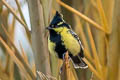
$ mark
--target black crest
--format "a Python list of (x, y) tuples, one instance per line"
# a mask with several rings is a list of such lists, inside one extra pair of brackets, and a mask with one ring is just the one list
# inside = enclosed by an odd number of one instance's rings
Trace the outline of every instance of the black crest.
[(63, 18), (62, 14), (60, 14), (57, 10), (56, 13), (53, 19), (50, 24), (51, 25), (56, 25), (60, 22), (63, 22)]
[[(67, 24), (63, 19), (63, 15), (61, 14), (57, 11), (56, 12), (55, 16), (54, 16), (52, 21), (51, 22), (49, 26), (51, 28), (64, 27), (62, 26), (69, 28), (71, 28), (70, 25)], [(61, 22), (64, 22), (60, 25), (56, 25), (59, 24)]]

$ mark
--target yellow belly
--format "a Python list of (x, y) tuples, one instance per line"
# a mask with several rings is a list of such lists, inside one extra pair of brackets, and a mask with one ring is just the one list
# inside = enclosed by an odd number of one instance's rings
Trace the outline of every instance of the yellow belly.
[(49, 51), (52, 56), (57, 56), (56, 52), (55, 51), (55, 43), (51, 42), (50, 41), (48, 38), (48, 47)]
[(62, 39), (66, 48), (75, 56), (76, 55), (80, 52), (80, 45), (76, 39), (69, 33), (67, 32), (69, 31), (65, 31), (61, 32), (62, 35)]

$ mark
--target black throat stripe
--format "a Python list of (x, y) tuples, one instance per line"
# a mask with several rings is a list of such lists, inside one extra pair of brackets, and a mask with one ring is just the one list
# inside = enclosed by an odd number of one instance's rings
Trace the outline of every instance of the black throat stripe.
[(55, 45), (55, 51), (60, 59), (63, 59), (63, 55), (67, 50), (63, 44), (62, 43), (61, 36), (54, 31), (52, 29), (50, 32), (50, 40), (57, 45)]

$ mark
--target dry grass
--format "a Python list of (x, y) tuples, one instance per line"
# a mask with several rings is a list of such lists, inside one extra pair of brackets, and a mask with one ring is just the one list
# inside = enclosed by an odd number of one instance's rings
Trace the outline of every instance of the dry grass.
[[(35, 1), (37, 5), (35, 6), (31, 6), (32, 2), (32, 0), (28, 0), (29, 9), (32, 28), (34, 32), (30, 33), (28, 26), (22, 12), (21, 6), (18, 0), (15, 0), (17, 7), (17, 9), (18, 10), (14, 10), (5, 0), (1, 0), (0, 3), (0, 48), (2, 52), (3, 50), (3, 54), (0, 53), (0, 55), (5, 56), (5, 58), (4, 59), (0, 59), (0, 79), (3, 80), (11, 80), (15, 79), (16, 75), (14, 73), (16, 70), (14, 65), (16, 64), (18, 68), (19, 78), (23, 80), (25, 79), (28, 80), (35, 80), (36, 78), (44, 80), (51, 80), (49, 79), (56, 80), (87, 80), (87, 78), (85, 79), (78, 78), (84, 73), (80, 70), (76, 70), (74, 69), (72, 64), (71, 63), (68, 59), (68, 51), (66, 54), (65, 61), (63, 62), (63, 68), (61, 74), (59, 74), (60, 67), (61, 67), (60, 63), (62, 63), (62, 62), (50, 55), (49, 54), (47, 48), (46, 35), (45, 26), (48, 26), (51, 16), (52, 12), (55, 12), (55, 8), (52, 7), (52, 0), (48, 2), (45, 0)], [(120, 21), (116, 16), (120, 17), (119, 8), (120, 8), (118, 4), (120, 1), (118, 0), (110, 0), (110, 1), (115, 3), (110, 5), (110, 9), (106, 6), (108, 0), (104, 1), (100, 0), (90, 0), (89, 4), (92, 9), (93, 7), (93, 10), (88, 7), (88, 5), (83, 5), (85, 14), (84, 13), (77, 10), (60, 0), (54, 0), (57, 1), (53, 3), (60, 5), (59, 6), (59, 7), (63, 7), (71, 12), (75, 15), (74, 17), (75, 31), (80, 35), (80, 39), (81, 39), (84, 46), (84, 50), (85, 56), (84, 60), (88, 65), (89, 69), (92, 73), (92, 77), (88, 79), (97, 80), (119, 80), (120, 69), (119, 65), (120, 61), (119, 56), (120, 58), (119, 52), (120, 46), (117, 44), (120, 44), (120, 38), (118, 37), (120, 33), (119, 26)], [(15, 32), (14, 34), (16, 20), (23, 26), (26, 32), (26, 38), (27, 38), (30, 45), (33, 49), (35, 61), (34, 64), (30, 65), (29, 58), (26, 54), (26, 53), (21, 43), (21, 41), (19, 42), (20, 50), (20, 52), (14, 42), (14, 40)], [(7, 8), (14, 17), (12, 23), (13, 24), (3, 25), (5, 24), (3, 18), (1, 21), (1, 15), (4, 10), (2, 7), (3, 5)], [(20, 14), (20, 17), (17, 16), (17, 12), (16, 11)], [(109, 19), (107, 16), (108, 14), (111, 15)], [(91, 73), (86, 71), (86, 75)], [(32, 10), (30, 10), (35, 8), (37, 10), (33, 11)], [(108, 8), (108, 10), (104, 10), (106, 9), (106, 7)], [(111, 13), (109, 13), (105, 11), (109, 11)], [(6, 38), (2, 37), (6, 35)], [(49, 62), (52, 61), (52, 63)], [(37, 22), (38, 19), (38, 24)], [(85, 77), (87, 76), (82, 76)]]

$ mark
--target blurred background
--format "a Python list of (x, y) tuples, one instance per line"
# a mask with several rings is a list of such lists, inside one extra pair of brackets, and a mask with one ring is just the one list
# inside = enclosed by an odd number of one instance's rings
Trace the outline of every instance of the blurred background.
[[(120, 14), (120, 0), (0, 0), (0, 80), (120, 80), (120, 26), (119, 28), (120, 22), (120, 18), (119, 20)], [(45, 29), (45, 27), (49, 26), (49, 24), (56, 12), (57, 11), (58, 11), (62, 14), (63, 14), (64, 19), (67, 23), (71, 25), (72, 29), (78, 34), (80, 39), (82, 42), (84, 48), (84, 52), (85, 56), (84, 60), (88, 65), (88, 69), (74, 69), (72, 63), (66, 59), (65, 62), (64, 62), (58, 59), (54, 56), (49, 53), (47, 43), (47, 38), (49, 34)], [(60, 70), (62, 63), (63, 65), (63, 69), (61, 73), (60, 74)], [(68, 62), (68, 64), (65, 63)]]

